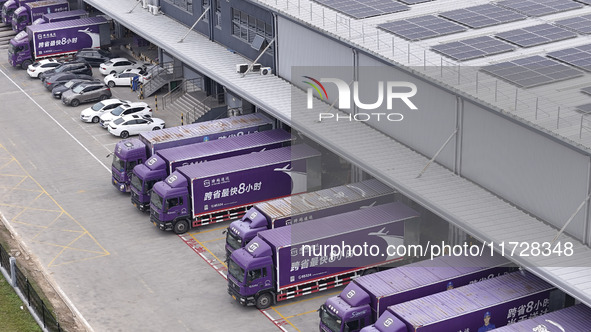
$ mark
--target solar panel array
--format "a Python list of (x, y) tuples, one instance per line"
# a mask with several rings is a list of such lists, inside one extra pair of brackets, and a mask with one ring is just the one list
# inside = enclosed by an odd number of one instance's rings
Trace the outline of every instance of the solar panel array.
[(586, 15), (582, 16), (574, 17), (556, 21), (555, 24), (556, 24), (581, 34), (591, 34), (591, 15)]
[(568, 0), (504, 0), (497, 2), (497, 4), (506, 8), (511, 9), (529, 16), (537, 17), (550, 14), (576, 9), (583, 7), (583, 4)]
[(440, 16), (467, 26), (471, 28), (481, 28), (525, 19), (526, 16), (511, 10), (506, 9), (489, 4), (482, 5), (449, 11), (441, 13)]
[(460, 41), (453, 42), (437, 45), (432, 47), (433, 50), (438, 52), (455, 60), (464, 61), (476, 58), (483, 57), (506, 52), (512, 51), (516, 48), (509, 44), (489, 36), (482, 36), (480, 37), (472, 38)]
[(591, 85), (590, 87), (583, 88), (582, 87), (581, 92), (591, 95)]
[(591, 44), (587, 44), (585, 45), (579, 46), (565, 49), (548, 53), (547, 56), (560, 61), (590, 72), (591, 72)]
[(576, 37), (577, 34), (568, 30), (548, 24), (543, 24), (520, 29), (512, 30), (496, 34), (495, 36), (499, 38), (522, 47), (530, 47), (538, 45), (550, 43), (552, 42)]
[(520, 87), (527, 88), (560, 81), (577, 77), (582, 76), (584, 73), (561, 63), (541, 56), (532, 56), (524, 58), (482, 67), (481, 70), (491, 74), (516, 85)]
[(433, 15), (427, 15), (407, 19), (390, 22), (378, 25), (378, 27), (408, 40), (413, 41), (420, 40), (464, 31), (468, 30), (465, 27)]
[(576, 106), (575, 109), (580, 112), (586, 114), (591, 114), (591, 104), (584, 104), (582, 105)]
[(357, 19), (361, 19), (369, 17), (393, 13), (407, 10), (411, 7), (396, 1), (390, 0), (314, 0), (314, 1), (331, 8), (339, 12)]

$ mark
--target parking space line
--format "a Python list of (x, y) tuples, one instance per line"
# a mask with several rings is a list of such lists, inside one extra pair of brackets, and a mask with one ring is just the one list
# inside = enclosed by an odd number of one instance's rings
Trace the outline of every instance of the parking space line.
[(289, 306), (316, 299), (323, 297), (330, 297), (337, 294), (340, 294), (340, 291), (336, 292), (328, 293), (323, 293), (323, 295), (315, 296), (316, 297), (307, 298), (292, 302), (285, 304), (284, 304), (277, 306), (273, 306), (276, 308), (280, 308)]
[(283, 320), (293, 327), (296, 331), (301, 332), (298, 328), (294, 326), (291, 322), (278, 311), (274, 308), (276, 307), (271, 307), (271, 309), (275, 311)]
[(289, 319), (291, 318), (300, 316), (316, 312), (318, 312), (318, 310), (311, 310), (306, 312), (305, 312), (289, 316), (288, 316), (284, 318)]
[(225, 227), (219, 227), (211, 229), (205, 230), (206, 231), (189, 232), (188, 234), (192, 236), (192, 235), (197, 234), (202, 234), (217, 230), (224, 229), (228, 228), (227, 227), (227, 226)]
[[(198, 240), (191, 234), (187, 234), (183, 235), (179, 234), (179, 238), (184, 242), (196, 253), (209, 265), (217, 271), (223, 278), (227, 280), (227, 268), (226, 264), (218, 259), (216, 255), (215, 255)], [(207, 257), (207, 254), (211, 255), (211, 258)]]
[(207, 243), (221, 240), (226, 239), (226, 237), (222, 237), (218, 238), (205, 241), (200, 242), (203, 244)]

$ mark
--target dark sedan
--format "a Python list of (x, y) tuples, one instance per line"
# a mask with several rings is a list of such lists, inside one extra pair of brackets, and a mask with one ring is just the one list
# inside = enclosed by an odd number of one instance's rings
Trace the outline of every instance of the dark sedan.
[(57, 84), (52, 90), (52, 94), (55, 98), (60, 99), (61, 99), (62, 93), (65, 91), (72, 89), (76, 86), (83, 82), (86, 82), (93, 81), (100, 82), (96, 79), (90, 78), (81, 78), (79, 79), (74, 79), (62, 84)]
[(94, 80), (93, 79), (93, 77), (88, 75), (83, 74), (65, 73), (61, 73), (50, 76), (43, 83), (44, 86), (50, 91), (52, 91), (53, 87), (57, 86), (58, 84), (65, 83), (71, 80), (76, 79), (84, 79), (88, 81)]
[(38, 75), (42, 82), (51, 76), (58, 73), (67, 73), (65, 72), (80, 74), (92, 75), (92, 69), (90, 65), (86, 62), (81, 60), (76, 60), (64, 63), (54, 69), (49, 70)]

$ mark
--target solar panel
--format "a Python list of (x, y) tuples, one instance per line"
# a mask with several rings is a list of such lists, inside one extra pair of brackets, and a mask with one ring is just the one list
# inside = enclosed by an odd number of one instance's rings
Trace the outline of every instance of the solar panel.
[(543, 24), (520, 29), (512, 30), (495, 34), (496, 37), (517, 45), (521, 47), (530, 47), (538, 45), (550, 43), (552, 42), (576, 37), (577, 34), (568, 30), (548, 24)]
[(571, 1), (572, 0), (504, 0), (497, 2), (497, 5), (502, 6), (506, 8), (511, 9), (529, 16), (537, 17), (550, 14), (576, 9), (583, 7), (583, 4)]
[(398, 0), (401, 2), (410, 5), (412, 5), (427, 2), (432, 1), (434, 0)]
[(578, 111), (585, 114), (591, 114), (591, 103), (589, 104), (585, 104), (577, 106), (574, 108)]
[(583, 88), (582, 87), (581, 92), (591, 95), (591, 85), (590, 87)]
[(507, 81), (520, 87), (528, 88), (560, 81), (582, 76), (584, 73), (580, 71), (556, 61), (540, 56), (532, 56), (530, 57), (515, 60), (482, 67), (481, 70)]
[(548, 53), (547, 56), (587, 71), (591, 71), (591, 44), (584, 45), (575, 47), (552, 52)]
[(314, 1), (351, 17), (358, 19), (398, 12), (407, 10), (411, 7), (396, 1), (390, 0), (314, 0)]
[(482, 5), (449, 11), (441, 13), (440, 16), (467, 26), (471, 28), (481, 28), (525, 19), (527, 17), (523, 15), (510, 10), (499, 7), (489, 4)]
[(591, 15), (583, 15), (585, 16), (580, 16), (556, 21), (555, 24), (556, 24), (581, 34), (591, 34)]
[(378, 25), (378, 27), (408, 40), (415, 41), (464, 31), (468, 30), (465, 27), (433, 15), (426, 15), (407, 19), (390, 22)]
[(464, 40), (442, 44), (431, 47), (433, 50), (458, 61), (463, 61), (492, 55), (512, 51), (516, 48), (509, 44), (491, 37), (489, 36), (482, 36), (480, 37), (472, 38)]

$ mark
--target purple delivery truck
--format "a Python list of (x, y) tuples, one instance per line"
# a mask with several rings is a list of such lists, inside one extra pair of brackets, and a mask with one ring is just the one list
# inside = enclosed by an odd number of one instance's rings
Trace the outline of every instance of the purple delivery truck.
[(366, 207), (384, 204), (394, 201), (394, 191), (390, 188), (377, 180), (373, 179), (353, 184), (350, 184), (333, 188), (286, 197), (257, 204), (250, 209), (240, 220), (233, 221), (228, 228), (226, 238), (226, 253), (228, 258), (234, 250), (244, 247), (249, 242), (261, 231), (280, 227), (301, 222), (320, 218), (351, 211)]
[(35, 20), (42, 17), (44, 14), (66, 12), (64, 11), (69, 11), (69, 4), (67, 0), (46, 0), (44, 1), (40, 1), (25, 3), (14, 11), (12, 21), (12, 27), (13, 31), (18, 32), (22, 31)]
[(242, 305), (255, 305), (260, 309), (264, 309), (277, 302), (348, 284), (354, 278), (394, 262), (402, 263), (403, 256), (399, 256), (388, 247), (418, 245), (420, 220), (417, 212), (400, 202), (395, 202), (358, 210), (273, 229), (262, 231), (244, 248), (237, 249), (231, 255), (228, 265), (228, 293)]
[(290, 145), (292, 141), (291, 134), (281, 129), (277, 129), (222, 139), (192, 144), (160, 150), (144, 163), (134, 167), (131, 179), (131, 203), (141, 211), (149, 211), (151, 189), (156, 182), (163, 180), (179, 167), (239, 155), (282, 147)]
[(70, 20), (84, 18), (88, 17), (88, 13), (84, 10), (80, 9), (78, 10), (74, 10), (58, 12), (50, 13), (42, 15), (43, 23), (50, 23)]
[(333, 332), (356, 332), (366, 326), (373, 324), (377, 319), (389, 306), (491, 278), (516, 271), (518, 268), (507, 260), (499, 256), (467, 257), (441, 256), (431, 260), (426, 260), (360, 277), (352, 281), (339, 295), (328, 298), (319, 310), (320, 320), (320, 331)]
[(312, 190), (317, 190), (320, 186), (320, 152), (304, 144), (231, 157), (180, 167), (164, 180), (154, 184), (151, 196), (151, 221), (162, 230), (174, 230), (178, 235), (186, 232), (190, 226), (194, 227), (239, 218), (255, 203)]
[(539, 316), (523, 320), (494, 330), (494, 332), (566, 332), (591, 331), (591, 309), (582, 304), (580, 304), (566, 308)]
[(138, 138), (125, 139), (117, 143), (113, 152), (112, 173), (112, 184), (122, 192), (129, 192), (131, 176), (134, 166), (141, 164), (161, 149), (168, 148), (237, 136), (273, 129), (273, 121), (258, 113), (215, 120), (176, 127), (166, 128), (161, 130), (141, 133)]
[(82, 48), (94, 48), (110, 46), (110, 28), (107, 20), (103, 17), (92, 17), (58, 22), (27, 26), (25, 31), (21, 32), (11, 39), (8, 50), (8, 59), (12, 66), (20, 66), (25, 69), (34, 61), (39, 59), (51, 57), (62, 56), (75, 53)]
[(374, 325), (363, 328), (362, 332), (421, 332), (464, 331), (483, 332), (492, 330), (520, 320), (524, 317), (534, 317), (564, 307), (564, 293), (543, 280), (528, 272), (519, 271), (487, 280), (391, 306), (379, 317)]
[(14, 11), (21, 6), (26, 3), (37, 1), (38, 0), (7, 0), (9, 1), (5, 1), (2, 7), (2, 22), (9, 26), (12, 26), (12, 19)]

